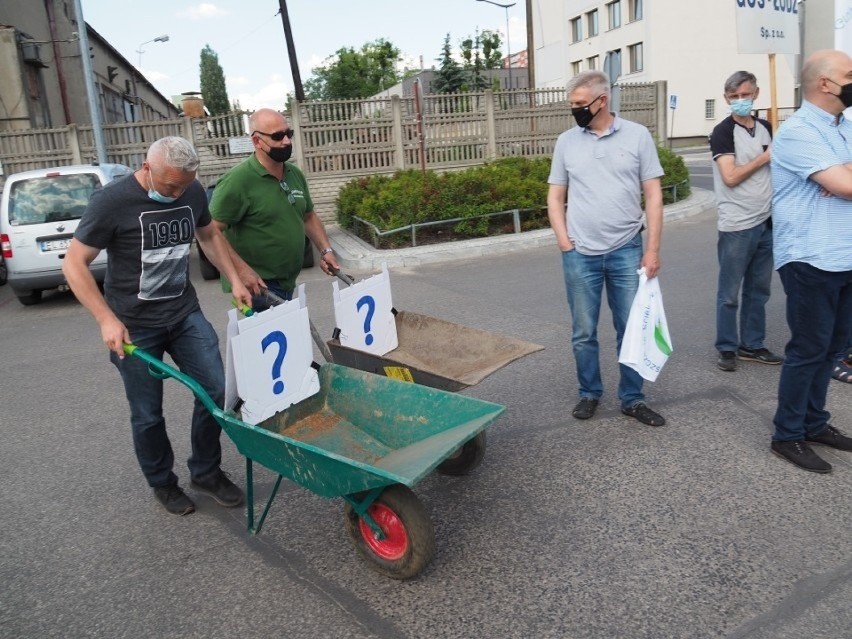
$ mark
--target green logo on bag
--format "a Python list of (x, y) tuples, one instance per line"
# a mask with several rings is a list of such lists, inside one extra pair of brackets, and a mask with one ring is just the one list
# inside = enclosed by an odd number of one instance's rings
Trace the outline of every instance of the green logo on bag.
[(667, 342), (663, 332), (661, 323), (657, 322), (655, 326), (654, 335), (655, 342), (660, 352), (666, 356), (670, 356), (672, 352), (672, 349), (669, 343)]

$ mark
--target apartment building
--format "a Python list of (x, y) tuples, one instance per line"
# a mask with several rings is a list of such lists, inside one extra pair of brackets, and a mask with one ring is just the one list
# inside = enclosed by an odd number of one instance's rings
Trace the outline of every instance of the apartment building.
[[(770, 79), (769, 56), (765, 54), (740, 54), (737, 50), (736, 5), (734, 0), (536, 0), (533, 4), (533, 33), (535, 45), (536, 88), (563, 87), (575, 74), (591, 69), (604, 70), (619, 83), (666, 81), (669, 97), (675, 96), (676, 109), (669, 111), (668, 135), (679, 141), (705, 139), (717, 122), (727, 115), (728, 109), (722, 94), (724, 80), (735, 70), (746, 69), (757, 76), (761, 92), (755, 108), (766, 109), (770, 106)], [(796, 86), (801, 56), (778, 54), (775, 59), (777, 102), (778, 107), (793, 107), (796, 103)], [(832, 4), (835, 0), (806, 0), (816, 14), (818, 5)], [(824, 48), (833, 46), (833, 41), (826, 35)]]

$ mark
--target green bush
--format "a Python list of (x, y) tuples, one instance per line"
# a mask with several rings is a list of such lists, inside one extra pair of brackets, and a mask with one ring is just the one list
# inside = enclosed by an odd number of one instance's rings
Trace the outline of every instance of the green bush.
[(682, 157), (674, 153), (664, 146), (658, 143), (657, 148), (659, 158), (665, 174), (662, 180), (664, 204), (671, 204), (674, 200), (674, 193), (673, 188), (666, 188), (677, 185), (677, 200), (680, 201), (689, 196), (691, 192), (688, 170)]
[[(374, 176), (358, 178), (346, 184), (340, 191), (336, 202), (338, 222), (346, 228), (353, 228), (356, 216), (383, 230), (397, 229), (413, 224), (458, 218), (472, 218), (480, 215), (516, 209), (525, 211), (522, 225), (525, 229), (547, 227), (546, 201), (551, 160), (547, 158), (512, 157), (491, 162), (483, 166), (437, 174), (433, 171), (422, 172), (414, 169), (399, 171), (392, 176)], [(664, 187), (677, 184), (677, 197), (680, 201), (689, 195), (689, 175), (682, 158), (658, 144), (658, 154), (666, 174), (662, 181)], [(480, 236), (501, 232), (506, 226), (506, 218), (494, 220), (483, 218), (466, 220), (455, 223), (451, 231), (462, 236)], [(664, 188), (664, 202), (671, 203), (673, 196), (672, 189)]]

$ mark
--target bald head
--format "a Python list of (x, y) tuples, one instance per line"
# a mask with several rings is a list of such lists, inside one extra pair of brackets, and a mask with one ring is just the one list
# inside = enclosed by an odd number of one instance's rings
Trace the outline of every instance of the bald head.
[(280, 130), (285, 130), (287, 126), (286, 118), (278, 112), (272, 109), (267, 108), (263, 108), (253, 112), (249, 118), (250, 131), (272, 132)]
[(845, 107), (838, 97), (842, 85), (852, 82), (852, 59), (847, 53), (837, 50), (822, 50), (814, 53), (805, 61), (802, 71), (802, 88), (804, 97), (809, 101), (832, 113), (840, 113)]

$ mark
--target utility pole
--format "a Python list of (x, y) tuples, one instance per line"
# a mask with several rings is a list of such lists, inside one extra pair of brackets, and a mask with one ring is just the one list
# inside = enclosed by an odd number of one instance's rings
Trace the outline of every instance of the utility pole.
[(302, 83), (294, 44), (289, 17), (286, 5), (286, 0), (279, 0), (279, 7), (286, 39), (289, 59), (293, 80), (295, 95), (297, 102), (303, 102), (305, 99), (304, 91)]
[(107, 157), (100, 117), (100, 108), (97, 97), (95, 79), (90, 58), (89, 45), (86, 22), (83, 17), (81, 0), (75, 0), (75, 9), (81, 53), (84, 79), (88, 102), (98, 162), (102, 164), (107, 163)]

